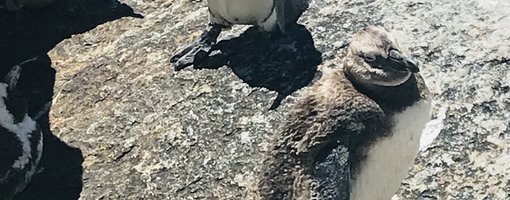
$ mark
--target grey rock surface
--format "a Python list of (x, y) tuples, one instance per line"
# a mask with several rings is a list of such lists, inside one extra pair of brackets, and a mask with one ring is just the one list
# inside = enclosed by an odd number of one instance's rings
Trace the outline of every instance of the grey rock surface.
[[(275, 110), (268, 110), (279, 95), (287, 95), (312, 82), (314, 71), (336, 66), (345, 52), (343, 47), (350, 35), (369, 24), (383, 25), (401, 40), (422, 65), (422, 73), (433, 95), (434, 101), (433, 116), (438, 118), (427, 131), (440, 134), (435, 141), (421, 152), (415, 166), (395, 198), (405, 199), (510, 199), (510, 25), (510, 3), (505, 0), (468, 0), (464, 1), (418, 0), (314, 0), (300, 21), (306, 28), (322, 58), (322, 64), (317, 66), (315, 55), (295, 60), (283, 69), (258, 76), (251, 69), (257, 60), (242, 61), (242, 54), (227, 58), (227, 66), (198, 70), (191, 67), (175, 73), (169, 63), (170, 53), (196, 38), (206, 25), (207, 9), (204, 1), (178, 0), (157, 0), (151, 1), (123, 0), (144, 18), (125, 18), (100, 25), (93, 29), (64, 40), (55, 46), (49, 54), (57, 71), (52, 110), (50, 116), (52, 132), (64, 142), (81, 150), (83, 155), (83, 186), (80, 199), (238, 199), (249, 198), (264, 154), (292, 100), (292, 94)], [(236, 38), (250, 33), (245, 33), (246, 27), (238, 26), (222, 34), (221, 39)], [(305, 75), (293, 72), (286, 76), (282, 74), (304, 60), (308, 61)], [(281, 66), (282, 61), (275, 55), (276, 64), (269, 61), (261, 62), (262, 71), (271, 70), (268, 66)], [(276, 83), (289, 77), (298, 79), (287, 82), (293, 87), (281, 89)], [(297, 57), (316, 51), (308, 49), (301, 52)], [(253, 52), (255, 57), (263, 50)]]

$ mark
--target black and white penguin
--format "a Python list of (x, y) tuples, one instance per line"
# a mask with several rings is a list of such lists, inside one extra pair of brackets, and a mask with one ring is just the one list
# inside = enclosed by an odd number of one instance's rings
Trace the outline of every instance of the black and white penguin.
[(268, 32), (276, 31), (285, 32), (288, 26), (295, 24), (304, 11), (308, 8), (309, 0), (207, 0), (209, 12), (209, 27), (195, 42), (179, 50), (172, 56), (171, 60), (177, 70), (181, 69), (185, 67), (201, 60), (208, 56), (211, 50), (223, 28), (229, 27), (235, 24), (250, 25), (254, 25), (258, 27), (262, 30)]
[(39, 112), (33, 114), (33, 116), (29, 116), (28, 109), (28, 101), (19, 90), (18, 83), (23, 65), (33, 62), (38, 62), (38, 58), (33, 58), (13, 67), (7, 75), (0, 82), (0, 173), (0, 200), (12, 199), (15, 195), (24, 189), (38, 169), (38, 165), (42, 155), (43, 147), (43, 135), (36, 120), (49, 109), (49, 103)]
[(323, 77), (302, 93), (293, 107), (284, 126), (282, 134), (277, 140), (265, 163), (259, 181), (259, 196), (265, 199), (319, 199), (388, 200), (395, 194), (414, 163), (419, 147), (419, 142), (422, 130), (430, 118), (431, 103), (428, 97), (428, 91), (417, 66), (387, 31), (380, 27), (369, 26), (354, 35), (351, 41), (341, 67), (325, 72)]

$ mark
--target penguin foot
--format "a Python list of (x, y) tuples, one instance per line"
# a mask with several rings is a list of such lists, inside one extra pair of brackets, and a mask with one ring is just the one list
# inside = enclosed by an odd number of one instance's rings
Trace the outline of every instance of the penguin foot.
[(175, 66), (176, 71), (183, 69), (188, 66), (193, 64), (197, 64), (204, 60), (208, 57), (211, 51), (213, 43), (214, 45), (221, 31), (222, 27), (219, 25), (211, 25), (210, 28), (203, 33), (198, 40), (188, 46), (183, 48), (179, 50), (172, 56), (170, 60)]
[(211, 49), (211, 45), (196, 43), (194, 43), (178, 51), (172, 57), (170, 61), (175, 65), (175, 69), (176, 71), (181, 70), (190, 65), (195, 64), (205, 59), (209, 54)]

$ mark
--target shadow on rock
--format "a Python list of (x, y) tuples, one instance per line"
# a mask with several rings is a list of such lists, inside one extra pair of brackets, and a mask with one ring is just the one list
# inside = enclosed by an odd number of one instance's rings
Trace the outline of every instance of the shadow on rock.
[[(34, 175), (31, 182), (24, 191), (17, 195), (15, 199), (19, 200), (40, 199), (44, 200), (49, 199), (78, 199), (82, 188), (82, 177), (83, 171), (81, 166), (83, 161), (83, 157), (80, 150), (69, 146), (51, 133), (48, 114), (47, 113), (37, 120), (43, 132), (43, 154), (39, 167), (43, 170), (38, 174)], [(55, 80), (55, 71), (51, 66), (51, 62), (48, 56), (44, 55), (39, 57), (38, 62), (31, 62), (22, 66), (22, 72), (18, 83), (20, 91), (28, 100), (29, 107), (28, 110), (29, 115), (33, 115), (41, 110), (47, 102), (51, 101), (53, 94), (53, 88)]]
[(45, 54), (50, 50), (58, 43), (74, 34), (82, 33), (92, 29), (101, 24), (125, 17), (134, 17), (143, 18), (143, 16), (134, 13), (132, 8), (115, 0), (58, 0), (53, 4), (42, 9), (32, 10), (8, 11), (0, 9), (0, 54), (2, 57), (0, 60), (0, 74), (4, 74), (14, 65), (37, 55)]
[(276, 109), (285, 97), (307, 85), (312, 81), (317, 70), (317, 66), (322, 62), (321, 53), (316, 50), (311, 34), (304, 26), (298, 25), (288, 30), (288, 35), (285, 36), (261, 32), (254, 27), (250, 28), (240, 36), (229, 40), (220, 41), (214, 47), (213, 55), (194, 68), (210, 68), (214, 69), (226, 65), (230, 67), (237, 76), (252, 87), (263, 87), (278, 92), (278, 96), (274, 101), (270, 109)]
[[(0, 75), (3, 76), (9, 71), (11, 67), (23, 61), (38, 55), (44, 55), (40, 62), (21, 67), (22, 73), (19, 81), (20, 89), (29, 102), (29, 114), (36, 112), (52, 99), (55, 80), (55, 71), (51, 66), (51, 60), (45, 54), (61, 41), (72, 36), (92, 29), (101, 24), (128, 16), (142, 18), (140, 14), (135, 14), (132, 8), (115, 0), (57, 0), (54, 4), (37, 10), (4, 11), (0, 9)], [(82, 177), (83, 171), (82, 167), (83, 157), (81, 151), (68, 145), (57, 137), (51, 132), (48, 114), (38, 119), (44, 134), (42, 159), (39, 165), (42, 169), (41, 173), (34, 175), (31, 182), (24, 191), (14, 198), (20, 200), (29, 199), (78, 199), (83, 186)]]

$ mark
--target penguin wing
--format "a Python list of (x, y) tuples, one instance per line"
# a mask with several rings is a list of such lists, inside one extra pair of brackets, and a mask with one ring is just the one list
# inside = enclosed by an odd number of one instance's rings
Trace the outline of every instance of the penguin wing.
[(290, 199), (302, 196), (313, 196), (322, 199), (332, 199), (349, 200), (350, 190), (351, 147), (351, 142), (356, 144), (359, 138), (363, 139), (364, 135), (373, 133), (372, 122), (379, 126), (378, 121), (384, 118), (384, 114), (378, 105), (363, 95), (356, 95), (349, 98), (342, 98), (332, 104), (322, 105), (314, 98), (306, 98), (297, 103), (296, 109), (284, 126), (283, 137), (278, 140), (268, 162), (264, 168), (264, 174), (261, 182), (262, 188), (262, 193), (266, 199)]
[(333, 125), (332, 127), (318, 126), (324, 131), (311, 131), (314, 133), (322, 133), (320, 134), (305, 134), (308, 135), (313, 135), (313, 138), (308, 138), (305, 149), (310, 152), (312, 166), (311, 179), (321, 186), (312, 190), (319, 199), (328, 199), (350, 200), (350, 182), (351, 168), (353, 164), (351, 157), (357, 156), (357, 145), (368, 136), (370, 136), (374, 131), (385, 119), (385, 115), (381, 108), (374, 102), (363, 95), (351, 97), (337, 102), (337, 108), (326, 117), (330, 121), (325, 124)]
[(328, 152), (325, 152), (325, 155), (321, 155), (323, 158), (316, 162), (313, 166), (311, 174), (314, 180), (321, 187), (314, 188), (312, 191), (317, 194), (312, 195), (318, 197), (318, 199), (333, 200), (350, 200), (350, 176), (349, 153), (348, 146), (340, 145)]
[[(315, 105), (310, 116), (303, 120), (296, 120), (297, 124), (292, 122), (287, 127), (294, 130), (294, 126), (304, 132), (292, 135), (297, 153), (309, 153), (314, 157), (326, 148), (331, 149), (332, 145), (345, 145), (349, 147), (358, 140), (362, 139), (367, 135), (373, 134), (374, 130), (381, 125), (386, 117), (385, 114), (378, 104), (364, 95), (354, 95), (350, 97), (337, 100), (333, 105)], [(347, 93), (350, 91), (343, 91)]]

